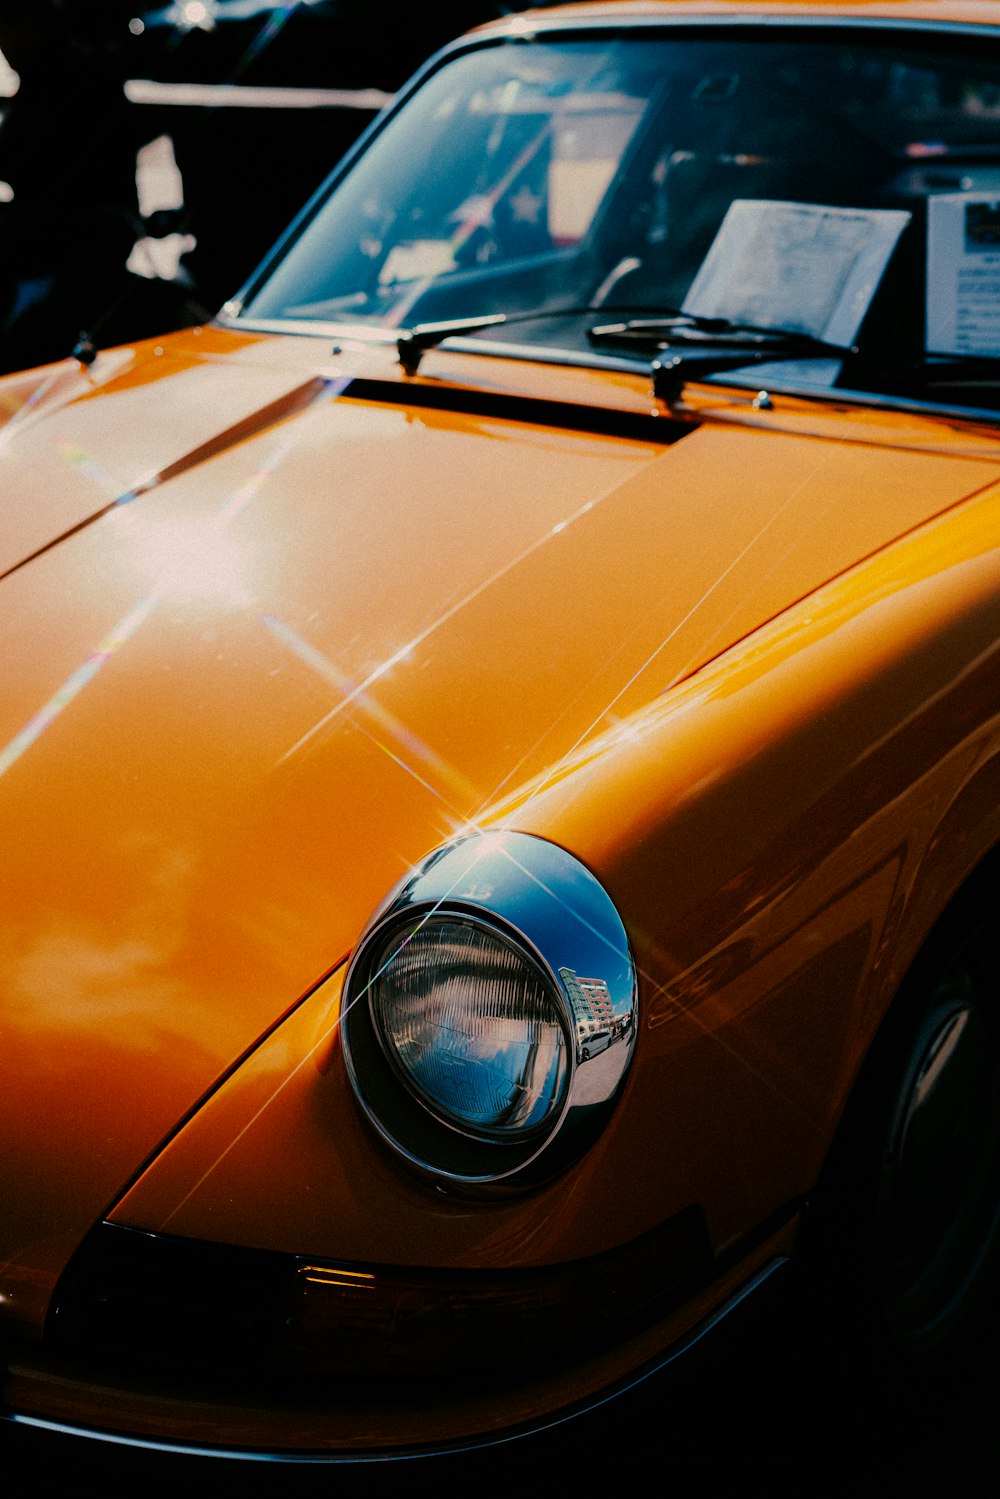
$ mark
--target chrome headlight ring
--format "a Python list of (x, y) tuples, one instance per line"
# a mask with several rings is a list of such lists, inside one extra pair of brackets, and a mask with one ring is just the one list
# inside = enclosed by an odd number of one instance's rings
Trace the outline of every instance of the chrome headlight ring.
[(361, 1107), (382, 1137), (411, 1165), (440, 1185), (466, 1189), (526, 1186), (558, 1170), (578, 1154), (600, 1128), (620, 1091), (633, 1054), (637, 1015), (636, 973), (624, 926), (604, 888), (578, 860), (555, 844), (530, 834), (499, 831), (471, 835), (439, 849), (408, 875), (376, 916), (361, 941), (344, 982), (340, 1033), (348, 1072)]

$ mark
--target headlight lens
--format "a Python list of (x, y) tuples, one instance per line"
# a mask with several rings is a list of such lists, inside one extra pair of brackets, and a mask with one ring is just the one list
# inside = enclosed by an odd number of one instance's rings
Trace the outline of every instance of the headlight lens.
[(468, 836), (437, 850), (412, 871), (378, 912), (356, 951), (343, 986), (339, 1029), (348, 1074), (364, 1113), (386, 1142), (415, 1169), (441, 1186), (476, 1192), (522, 1188), (566, 1166), (600, 1129), (623, 1085), (637, 1035), (637, 979), (625, 929), (607, 893), (589, 870), (567, 851), (535, 835), (495, 830)]
[(544, 1126), (563, 1100), (569, 1071), (568, 1048), (559, 1000), (537, 966), (500, 933), (473, 919), (431, 917), (396, 928), (375, 951), (369, 1001), (378, 1040), (404, 1083), (437, 1119), (488, 1139), (502, 1139)]

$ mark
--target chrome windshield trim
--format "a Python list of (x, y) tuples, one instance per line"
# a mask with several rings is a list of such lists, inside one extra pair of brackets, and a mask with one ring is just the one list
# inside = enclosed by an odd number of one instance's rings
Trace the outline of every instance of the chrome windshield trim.
[(283, 318), (251, 318), (238, 313), (222, 311), (212, 320), (215, 324), (236, 332), (247, 332), (319, 337), (328, 340), (342, 340), (379, 346), (394, 347), (399, 336), (400, 329), (374, 325), (363, 325), (322, 320)]

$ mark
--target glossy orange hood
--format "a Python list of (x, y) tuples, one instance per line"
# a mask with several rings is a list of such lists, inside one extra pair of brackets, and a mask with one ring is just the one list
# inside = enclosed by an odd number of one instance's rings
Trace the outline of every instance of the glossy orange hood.
[(614, 720), (624, 718), (784, 607), (897, 535), (1000, 477), (1000, 455), (937, 454), (859, 440), (848, 421), (825, 436), (705, 421), (671, 443), (601, 436), (509, 419), (412, 405), (357, 398), (349, 358), (318, 373), (321, 340), (251, 340), (215, 333), (201, 343), (192, 334), (105, 365), (91, 381), (68, 367), (50, 379), (1, 382), (0, 553), (0, 827), (5, 858), (0, 945), (5, 1086), (0, 1095), (0, 1308), (23, 1326), (38, 1328), (54, 1278), (73, 1246), (207, 1089), (349, 951), (373, 906), (414, 861)]

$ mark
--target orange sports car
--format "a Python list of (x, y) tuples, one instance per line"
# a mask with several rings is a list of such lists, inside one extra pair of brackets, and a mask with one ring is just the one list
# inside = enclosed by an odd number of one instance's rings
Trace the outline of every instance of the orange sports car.
[(969, 0), (637, 0), (542, 10), (485, 27), (437, 55), (377, 121), (243, 292), (209, 326), (0, 380), (0, 824), (3, 876), (0, 1299), (3, 1414), (18, 1422), (177, 1447), (277, 1456), (366, 1457), (486, 1443), (578, 1414), (668, 1363), (797, 1262), (833, 1321), (917, 1368), (967, 1355), (995, 1293), (1000, 1207), (1000, 50), (997, 5)]

